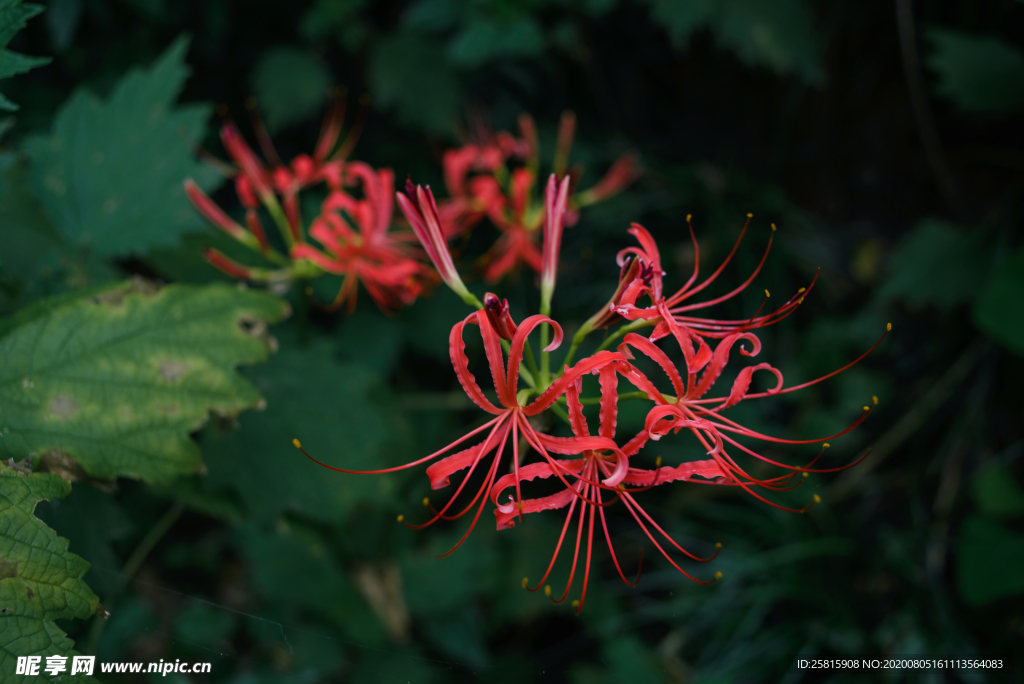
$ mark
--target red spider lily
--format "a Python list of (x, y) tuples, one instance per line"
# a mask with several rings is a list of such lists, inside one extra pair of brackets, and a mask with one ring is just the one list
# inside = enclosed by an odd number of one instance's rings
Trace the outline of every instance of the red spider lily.
[(394, 205), (394, 176), (390, 168), (376, 171), (363, 162), (351, 162), (345, 169), (345, 181), (349, 184), (360, 184), (365, 198), (359, 201), (342, 189), (333, 190), (322, 206), (322, 213), (313, 222), (308, 234), (322, 245), (327, 254), (306, 243), (295, 244), (291, 251), (292, 259), (308, 259), (326, 272), (345, 276), (331, 309), (346, 305), (349, 312), (355, 308), (358, 283), (362, 283), (380, 309), (389, 310), (412, 303), (421, 291), (426, 269), (414, 256), (404, 236), (390, 232)]
[[(512, 443), (512, 469), (517, 502), (522, 502), (520, 491), (520, 440), (532, 448), (551, 466), (567, 488), (572, 488), (565, 475), (575, 476), (572, 471), (550, 456), (550, 452), (579, 454), (583, 449), (596, 448), (613, 451), (614, 463), (603, 476), (603, 486), (616, 487), (628, 474), (628, 459), (612, 440), (602, 437), (571, 444), (543, 435), (528, 420), (551, 407), (562, 394), (582, 376), (624, 359), (620, 353), (601, 352), (578, 363), (531, 401), (527, 401), (528, 390), (520, 391), (518, 387), (520, 368), (528, 335), (539, 325), (546, 323), (554, 327), (556, 336), (547, 351), (558, 347), (562, 339), (561, 327), (550, 318), (540, 315), (531, 316), (518, 325), (512, 338), (507, 363), (503, 354), (499, 335), (484, 312), (475, 311), (454, 326), (450, 336), (450, 351), (454, 370), (463, 389), (473, 403), (495, 417), (437, 452), (401, 466), (370, 471), (354, 471), (326, 465), (304, 451), (297, 439), (295, 444), (307, 457), (320, 465), (339, 472), (364, 474), (392, 472), (424, 464), (452, 451), (456, 447), (481, 434), (486, 434), (482, 442), (446, 456), (425, 468), (434, 490), (449, 486), (451, 476), (465, 470), (465, 476), (449, 500), (439, 510), (431, 509), (433, 516), (422, 524), (405, 524), (410, 528), (421, 529), (443, 519), (457, 519), (476, 509), (472, 522), (460, 540), (444, 556), (449, 555), (466, 540), (478, 521), (487, 501), (486, 493), (494, 486), (506, 444)], [(468, 324), (479, 327), (497, 398), (497, 405), (486, 396), (468, 367), (463, 331)], [(480, 465), (493, 453), (490, 464), (483, 464), (484, 482), (468, 504), (460, 510), (454, 509), (455, 503)]]
[(468, 304), (477, 308), (482, 306), (463, 283), (455, 267), (448, 245), (444, 225), (432, 192), (429, 187), (415, 186), (408, 180), (405, 193), (396, 193), (397, 201), (413, 230), (444, 283), (464, 300)]
[[(617, 300), (611, 302), (608, 310), (600, 313), (593, 319), (595, 328), (613, 321), (612, 312), (630, 320), (645, 320), (657, 325), (650, 338), (658, 339), (670, 333), (676, 337), (690, 361), (692, 357), (692, 348), (686, 337), (702, 343), (701, 353), (710, 354), (703, 337), (722, 338), (740, 331), (755, 329), (774, 324), (791, 314), (802, 302), (816, 281), (817, 275), (806, 288), (801, 288), (775, 311), (764, 315), (760, 314), (769, 296), (768, 290), (760, 308), (749, 319), (737, 320), (710, 319), (691, 316), (689, 312), (715, 305), (732, 298), (747, 288), (760, 272), (770, 251), (775, 231), (774, 225), (765, 251), (758, 265), (745, 281), (725, 295), (698, 303), (687, 304), (683, 303), (713, 283), (732, 259), (749, 226), (751, 215), (749, 215), (740, 235), (729, 254), (719, 267), (701, 283), (696, 284), (699, 273), (699, 249), (689, 216), (687, 220), (695, 252), (694, 271), (684, 285), (672, 295), (665, 295), (663, 287), (664, 272), (656, 242), (644, 227), (634, 223), (628, 231), (641, 245), (620, 250), (618, 261), (623, 268), (635, 259), (639, 268), (627, 283), (622, 283)], [(646, 307), (637, 306), (637, 302), (645, 295), (650, 299), (650, 305)]]
[[(469, 229), (486, 215), (502, 234), (485, 257), (487, 265), (484, 276), (487, 281), (496, 282), (512, 271), (524, 265), (537, 272), (542, 270), (543, 258), (536, 241), (546, 212), (533, 198), (538, 171), (538, 154), (536, 132), (531, 116), (523, 115), (519, 120), (521, 139), (506, 133), (479, 135), (480, 140), (446, 153), (443, 159), (446, 183), (451, 198), (441, 206), (441, 215), (453, 234)], [(595, 203), (615, 194), (639, 176), (635, 155), (628, 154), (618, 160), (598, 184), (585, 192), (567, 195), (565, 224), (571, 226), (577, 221), (579, 207)], [(575, 127), (575, 117), (570, 113), (563, 115), (557, 143), (554, 167), (555, 175), (569, 178), (572, 187), (581, 172), (578, 168), (566, 175), (566, 163)], [(511, 169), (510, 162), (523, 163)]]
[[(502, 476), (492, 486), (490, 495), (495, 507), (498, 529), (511, 528), (522, 514), (568, 507), (564, 524), (550, 562), (542, 578), (530, 589), (528, 579), (523, 580), (523, 587), (536, 592), (542, 585), (550, 598), (552, 590), (545, 583), (553, 570), (577, 507), (579, 512), (572, 563), (565, 590), (559, 598), (551, 598), (556, 603), (564, 602), (570, 593), (578, 564), (584, 525), (588, 516), (583, 581), (579, 599), (572, 602), (577, 612), (581, 611), (585, 600), (592, 556), (595, 517), (599, 517), (608, 548), (619, 576), (628, 586), (636, 586), (642, 566), (642, 548), (636, 580), (631, 582), (624, 574), (615, 551), (603, 509), (619, 500), (645, 534), (674, 568), (693, 581), (703, 584), (715, 582), (696, 579), (681, 567), (658, 540), (659, 535), (677, 550), (694, 560), (704, 562), (712, 560), (717, 554), (704, 558), (694, 555), (679, 544), (640, 506), (635, 495), (654, 486), (677, 481), (723, 483), (729, 479), (715, 459), (684, 463), (676, 467), (661, 467), (659, 457), (654, 471), (630, 466), (616, 485), (610, 484), (621, 459), (614, 441), (616, 428), (618, 396), (617, 387), (618, 374), (630, 379), (639, 372), (626, 362), (614, 361), (597, 369), (600, 385), (600, 423), (598, 436), (591, 436), (580, 402), (578, 383), (567, 386), (565, 392), (573, 438), (561, 438), (542, 435), (541, 442), (550, 451), (561, 453), (582, 453), (581, 459), (531, 463), (520, 468), (517, 473)], [(504, 504), (498, 503), (502, 492), (521, 482), (570, 474), (576, 481), (564, 490), (552, 495), (531, 499), (510, 500)], [(625, 444), (620, 451), (627, 457), (633, 457), (646, 441), (646, 433), (641, 433)], [(604, 501), (602, 490), (611, 493), (611, 499)]]
[[(305, 239), (299, 208), (299, 193), (314, 184), (325, 183), (333, 194), (342, 191), (344, 160), (352, 149), (362, 124), (362, 113), (344, 141), (339, 143), (342, 122), (344, 118), (344, 100), (338, 100), (325, 120), (314, 153), (297, 155), (287, 166), (281, 161), (260, 119), (253, 116), (253, 127), (266, 160), (261, 159), (245, 141), (235, 124), (229, 123), (221, 128), (221, 138), (233, 166), (216, 160), (201, 150), (205, 159), (234, 179), (236, 193), (246, 212), (244, 226), (234, 221), (189, 179), (185, 180), (185, 190), (193, 205), (213, 224), (240, 242), (280, 267), (277, 271), (250, 267), (232, 262), (215, 250), (206, 250), (208, 262), (233, 277), (266, 281), (283, 282), (322, 275), (322, 271), (312, 266), (314, 260), (294, 262), (273, 248), (262, 225), (258, 211), (261, 206), (270, 214), (290, 255), (293, 246), (304, 243)], [(387, 283), (374, 299), (401, 302), (409, 297), (392, 297), (393, 281), (403, 280), (388, 270), (384, 275), (363, 280)], [(354, 281), (345, 292), (347, 296), (355, 293)]]
[(569, 184), (569, 176), (564, 177), (561, 184), (557, 186), (555, 173), (550, 175), (545, 193), (544, 234), (541, 277), (541, 291), (542, 309), (548, 308), (554, 290), (568, 198)]
[[(712, 388), (727, 364), (733, 346), (738, 342), (751, 342), (752, 348), (749, 352), (741, 344), (740, 355), (757, 356), (761, 347), (760, 340), (751, 332), (737, 332), (722, 338), (714, 351), (706, 355), (699, 353), (687, 358), (687, 373), (681, 373), (662, 350), (649, 339), (633, 333), (626, 335), (618, 350), (629, 358), (634, 358), (630, 348), (642, 353), (663, 369), (672, 384), (675, 396), (664, 394), (644, 375), (634, 368), (629, 371), (629, 380), (655, 402), (645, 421), (645, 429), (636, 439), (650, 438), (656, 440), (669, 433), (687, 429), (694, 435), (717, 464), (724, 476), (717, 484), (739, 486), (756, 498), (777, 508), (793, 512), (804, 512), (810, 508), (792, 509), (781, 506), (763, 497), (754, 488), (785, 491), (795, 477), (813, 472), (820, 473), (842, 471), (859, 463), (867, 454), (851, 463), (833, 468), (812, 468), (832, 440), (858, 427), (872, 410), (868, 405), (848, 428), (827, 437), (808, 440), (791, 440), (769, 436), (747, 428), (720, 413), (746, 399), (761, 398), (799, 390), (827, 379), (858, 363), (880, 344), (885, 334), (865, 353), (842, 368), (820, 378), (784, 389), (782, 373), (767, 362), (741, 368), (727, 396), (703, 398)], [(823, 444), (822, 450), (806, 465), (792, 466), (769, 459), (737, 441), (738, 436), (778, 444)], [(785, 475), (759, 480), (743, 469), (729, 453), (730, 448), (787, 471)], [(753, 374), (761, 369), (775, 375), (776, 386), (764, 392), (748, 393)]]

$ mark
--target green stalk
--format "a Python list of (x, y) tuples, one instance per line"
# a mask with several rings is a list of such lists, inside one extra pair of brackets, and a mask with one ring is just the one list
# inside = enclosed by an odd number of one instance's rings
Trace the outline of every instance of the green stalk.
[(282, 236), (290, 253), (295, 241), (292, 235), (291, 228), (281, 206), (274, 195), (269, 195), (261, 198), (268, 212), (272, 217)]
[[(185, 510), (185, 506), (180, 502), (175, 502), (167, 512), (159, 519), (142, 540), (125, 563), (113, 593), (108, 599), (106, 607), (108, 609), (112, 606), (114, 601), (118, 599), (150, 553), (177, 521)], [(106, 619), (94, 619), (83, 652), (95, 654), (103, 629), (107, 621)]]
[(650, 321), (641, 319), (625, 325), (624, 325), (606, 338), (601, 344), (596, 351), (602, 351), (607, 349), (614, 342), (628, 333), (641, 328), (655, 325), (656, 321)]

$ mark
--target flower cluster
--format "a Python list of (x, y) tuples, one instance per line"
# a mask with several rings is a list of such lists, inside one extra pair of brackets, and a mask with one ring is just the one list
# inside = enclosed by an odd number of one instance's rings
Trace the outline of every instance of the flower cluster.
[[(531, 155), (532, 125), (525, 119), (522, 139), (499, 137), (491, 144), (457, 151), (445, 161), (454, 200), (439, 206), (429, 189), (409, 184), (397, 200), (442, 280), (475, 309), (452, 327), (448, 346), (455, 375), (469, 399), (491, 418), (441, 450), (398, 467), (358, 472), (329, 465), (302, 451), (319, 465), (344, 473), (384, 473), (425, 465), (432, 489), (452, 488), (452, 476), (462, 475), (451, 496), (439, 508), (424, 500), (431, 513), (422, 523), (399, 521), (415, 529), (473, 514), (464, 535), (448, 553), (461, 546), (490, 503), (499, 529), (512, 528), (528, 514), (564, 509), (564, 524), (548, 566), (539, 581), (522, 585), (562, 603), (570, 595), (583, 552), (582, 581), (575, 607), (582, 610), (588, 585), (597, 521), (619, 577), (632, 587), (639, 579), (629, 580), (612, 542), (605, 509), (618, 502), (668, 563), (694, 581), (709, 585), (722, 575), (700, 580), (683, 567), (680, 560), (710, 561), (718, 552), (702, 556), (677, 543), (640, 504), (644, 491), (676, 482), (735, 487), (777, 508), (803, 513), (820, 500), (815, 494), (804, 508), (788, 508), (772, 500), (772, 494), (798, 486), (809, 473), (833, 472), (856, 464), (820, 468), (818, 461), (831, 441), (856, 427), (870, 414), (874, 399), (843, 432), (813, 440), (786, 440), (747, 428), (725, 414), (739, 403), (799, 390), (822, 381), (859, 362), (885, 338), (845, 367), (810, 382), (786, 387), (781, 371), (766, 362), (740, 366), (729, 388), (715, 387), (727, 366), (759, 354), (762, 345), (755, 331), (788, 317), (804, 300), (818, 277), (767, 314), (768, 293), (753, 316), (739, 320), (704, 318), (699, 312), (743, 292), (760, 272), (772, 243), (749, 278), (723, 296), (700, 300), (698, 296), (722, 274), (749, 228), (750, 216), (729, 256), (710, 276), (700, 280), (699, 247), (688, 217), (695, 255), (694, 269), (682, 286), (670, 295), (657, 243), (646, 229), (636, 223), (628, 230), (638, 243), (618, 253), (619, 282), (608, 303), (580, 328), (554, 373), (550, 356), (563, 342), (563, 328), (549, 316), (563, 229), (574, 213), (571, 175), (550, 175), (536, 221), (543, 241), (537, 257), (541, 280), (540, 313), (516, 322), (506, 301), (489, 292), (481, 301), (463, 284), (448, 248), (448, 236), (465, 228), (488, 195), (479, 189), (457, 194), (468, 185), (488, 186), (493, 176), (474, 177), (464, 184), (466, 171), (515, 154)], [(707, 458), (671, 465), (646, 455), (645, 447), (667, 435), (683, 432), (697, 440)], [(815, 457), (793, 466), (760, 454), (757, 444), (821, 444)], [(467, 328), (479, 332), (494, 392), (485, 392), (469, 368), (465, 338)], [(620, 400), (648, 402), (644, 427), (635, 434), (616, 434)], [(575, 535), (566, 590), (556, 597), (546, 583), (569, 535)], [(574, 359), (589, 333), (619, 323), (587, 358)], [(545, 411), (563, 419), (571, 436), (549, 434), (535, 418)], [(771, 376), (772, 386), (767, 391), (750, 391), (754, 373)], [(544, 479), (560, 488), (555, 493), (531, 496), (528, 491)], [(597, 395), (584, 397), (584, 378), (596, 375)], [(584, 405), (597, 406), (596, 431), (584, 414)], [(539, 364), (529, 338), (536, 331), (540, 339)], [(495, 199), (486, 209), (506, 208), (505, 199)], [(762, 475), (768, 466), (778, 474)]]
[[(354, 309), (360, 282), (379, 308), (388, 312), (411, 303), (437, 279), (423, 256), (437, 264), (442, 278), (462, 295), (464, 288), (446, 275), (454, 272), (446, 241), (473, 228), (485, 215), (502, 233), (486, 256), (485, 278), (492, 283), (523, 264), (539, 272), (544, 259), (537, 244), (546, 208), (532, 198), (539, 156), (535, 125), (528, 115), (519, 118), (521, 138), (506, 133), (479, 132), (474, 141), (444, 154), (444, 172), (450, 195), (433, 212), (441, 217), (435, 227), (422, 223), (423, 213), (403, 207), (413, 231), (426, 249), (426, 256), (409, 230), (394, 226), (394, 172), (349, 159), (362, 125), (362, 117), (343, 140), (344, 101), (339, 99), (326, 119), (313, 155), (301, 154), (285, 165), (280, 159), (260, 119), (254, 115), (253, 126), (265, 159), (261, 159), (246, 143), (236, 125), (229, 123), (221, 128), (221, 139), (231, 163), (214, 162), (233, 182), (245, 215), (244, 223), (234, 220), (205, 194), (192, 179), (185, 180), (185, 192), (195, 207), (215, 226), (265, 260), (267, 267), (244, 266), (213, 247), (204, 251), (209, 263), (232, 277), (280, 287), (330, 274), (342, 276), (342, 283), (330, 308)], [(564, 199), (569, 224), (576, 220), (580, 208), (611, 196), (633, 181), (639, 173), (633, 154), (621, 157), (595, 186), (583, 192), (571, 192), (583, 170), (575, 167), (566, 175), (570, 188)], [(560, 127), (554, 166), (558, 174), (565, 170), (575, 125), (573, 115), (565, 114)], [(302, 218), (300, 196), (305, 190), (318, 194), (320, 212), (306, 228)], [(264, 228), (261, 213), (277, 227), (277, 237), (270, 236)], [(420, 202), (414, 190), (407, 193), (406, 202)], [(443, 245), (441, 252), (432, 251), (434, 243)], [(440, 231), (429, 240), (425, 231)]]
[[(535, 272), (541, 271), (543, 258), (538, 245), (540, 230), (547, 214), (536, 188), (539, 171), (539, 148), (535, 122), (525, 113), (519, 119), (520, 138), (504, 131), (494, 135), (481, 127), (475, 141), (445, 153), (443, 158), (444, 178), (450, 198), (440, 204), (440, 215), (450, 234), (460, 234), (470, 229), (486, 215), (502, 234), (484, 258), (486, 265), (484, 277), (488, 282), (495, 283), (512, 271), (524, 265)], [(580, 208), (603, 200), (617, 193), (638, 177), (639, 171), (634, 154), (630, 153), (618, 159), (597, 185), (578, 193), (575, 187), (582, 173), (582, 167), (566, 168), (575, 131), (575, 116), (569, 111), (561, 118), (553, 163), (553, 174), (569, 179), (570, 192), (567, 199), (565, 223), (570, 226), (576, 223)]]
[[(331, 308), (346, 307), (350, 312), (355, 306), (359, 283), (382, 310), (390, 311), (413, 302), (434, 277), (409, 231), (394, 230), (394, 173), (388, 169), (376, 169), (364, 163), (346, 159), (354, 146), (359, 124), (342, 141), (343, 101), (339, 101), (326, 119), (313, 155), (300, 154), (287, 165), (282, 163), (258, 117), (253, 124), (267, 161), (263, 160), (247, 145), (234, 123), (221, 128), (221, 139), (233, 165), (220, 164), (234, 181), (237, 196), (245, 211), (244, 226), (227, 215), (191, 179), (185, 180), (185, 190), (192, 203), (210, 222), (266, 260), (271, 268), (243, 266), (216, 249), (208, 248), (205, 256), (210, 263), (232, 277), (276, 285), (332, 274), (342, 276), (342, 282)], [(299, 194), (309, 189), (320, 194), (320, 212), (306, 230), (301, 214)], [(276, 244), (264, 229), (261, 212), (268, 216), (278, 230)]]

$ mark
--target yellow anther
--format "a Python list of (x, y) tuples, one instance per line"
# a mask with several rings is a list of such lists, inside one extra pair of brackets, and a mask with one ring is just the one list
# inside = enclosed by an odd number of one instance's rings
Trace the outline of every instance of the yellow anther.
[(662, 457), (660, 456), (659, 455), (656, 459), (656, 464), (655, 462), (656, 467), (660, 467), (662, 464)]
[(774, 223), (772, 223), (771, 226), (773, 232), (775, 232), (777, 229)]
[(716, 542), (716, 550), (720, 550), (722, 547), (722, 543), (720, 542)]
[(770, 297), (770, 293), (766, 288), (765, 291), (766, 297)]
[(873, 394), (872, 399), (873, 405), (877, 405), (878, 403), (878, 397), (874, 395)]
[(748, 213), (747, 216), (748, 218), (752, 218), (753, 214), (752, 213)]
[(830, 446), (830, 444), (828, 443), (823, 443), (823, 448), (829, 448)]
[(404, 515), (401, 515), (401, 514), (397, 516), (397, 521), (399, 522), (403, 522), (404, 520)]
[(577, 600), (573, 600), (571, 603), (572, 607), (574, 608), (578, 608), (579, 606), (579, 601)]
[(717, 571), (715, 574), (715, 579), (718, 580), (722, 578), (723, 576), (722, 572), (721, 571)]
[(686, 222), (690, 222), (692, 217), (692, 214), (687, 214), (686, 220), (688, 221)]
[(868, 411), (871, 409), (867, 406), (864, 406), (863, 409), (864, 411)]
[(296, 438), (292, 440), (293, 445), (298, 449), (301, 449), (301, 442)]
[(813, 497), (815, 503), (820, 503), (821, 501), (821, 497), (817, 494), (816, 493)]
[(892, 327), (891, 322), (889, 323), (887, 323), (887, 331), (891, 331)]
[(545, 596), (549, 597), (550, 598), (552, 594), (552, 590), (550, 585), (545, 585), (544, 590)]
[(800, 297), (797, 301), (798, 304), (802, 304), (804, 300), (804, 297)]
[(802, 475), (805, 479), (806, 478), (809, 476), (809, 473), (807, 472), (803, 472)]
[(524, 577), (521, 583), (523, 588), (526, 589), (528, 585), (528, 578), (526, 577)]
[(422, 500), (422, 503), (424, 506), (428, 506), (429, 504), (429, 499), (428, 497), (424, 497)]
[(798, 289), (798, 293), (802, 293), (806, 291), (806, 288), (802, 287)]

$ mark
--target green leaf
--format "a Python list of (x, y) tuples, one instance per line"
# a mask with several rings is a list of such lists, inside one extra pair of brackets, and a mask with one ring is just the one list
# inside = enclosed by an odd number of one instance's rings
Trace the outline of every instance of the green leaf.
[(1010, 531), (998, 523), (982, 515), (974, 514), (965, 520), (960, 530), (957, 554), (958, 558), (958, 584), (961, 596), (969, 605), (983, 605), (1004, 597), (1024, 593), (1024, 536)]
[(996, 37), (979, 37), (953, 30), (935, 28), (927, 31), (926, 36), (934, 48), (927, 61), (928, 65), (938, 75), (937, 92), (952, 101), (963, 110), (981, 113), (1005, 113), (1024, 106), (1024, 53)]
[(980, 330), (993, 339), (1016, 353), (1024, 355), (1024, 249), (1020, 249), (1012, 256), (994, 269), (974, 306), (973, 315), (974, 322)]
[(11, 282), (14, 290), (3, 294), (4, 308), (10, 309), (42, 297), (82, 288), (114, 278), (114, 270), (102, 260), (90, 255), (84, 255), (66, 245), (24, 182), (25, 164), (15, 163), (0, 173), (0, 224), (5, 228), (2, 254), (4, 274)]
[(323, 61), (305, 51), (291, 48), (278, 48), (266, 52), (257, 65), (252, 77), (252, 87), (261, 113), (265, 118), (268, 129), (273, 132), (292, 124), (301, 122), (315, 116), (324, 109), (332, 83), (333, 78), (329, 69)]
[(412, 460), (404, 436), (407, 429), (400, 415), (395, 414), (391, 395), (379, 376), (363, 364), (337, 363), (328, 339), (317, 339), (303, 348), (294, 340), (284, 336), (281, 350), (268, 365), (252, 370), (248, 375), (266, 398), (266, 411), (243, 415), (236, 425), (226, 430), (213, 424), (204, 432), (203, 447), (209, 455), (207, 484), (212, 488), (237, 490), (255, 520), (269, 523), (287, 512), (299, 513), (319, 521), (339, 523), (360, 503), (388, 504), (392, 499), (403, 474), (369, 476), (329, 472), (302, 456), (291, 443), (297, 437), (305, 449), (320, 460), (338, 467), (356, 470), (380, 469)]
[(652, 18), (666, 29), (676, 48), (684, 48), (696, 31), (706, 28), (710, 29), (720, 47), (730, 50), (749, 66), (769, 68), (779, 74), (794, 73), (810, 83), (819, 83), (823, 80), (819, 41), (813, 25), (813, 16), (804, 0), (778, 0), (774, 2), (764, 2), (760, 0), (695, 0), (691, 2), (678, 2), (674, 0), (647, 0), (652, 6)]
[(33, 514), (37, 502), (63, 497), (71, 491), (69, 483), (55, 474), (25, 474), (0, 464), (0, 678), (5, 682), (31, 681), (37, 678), (15, 676), (17, 656), (33, 655), (46, 656), (72, 654), (73, 642), (54, 624), (57, 619), (86, 619), (97, 611), (99, 600), (82, 579), (90, 565), (81, 558), (68, 552), (68, 541), (60, 537)]
[(888, 267), (888, 276), (877, 292), (882, 299), (900, 298), (913, 308), (921, 308), (930, 304), (941, 310), (948, 310), (977, 296), (978, 285), (988, 271), (992, 253), (985, 233), (977, 230), (967, 233), (947, 223), (936, 220), (924, 220), (904, 237), (891, 256)]
[[(43, 11), (43, 7), (32, 3), (22, 4), (21, 0), (0, 0), (0, 79), (8, 78), (14, 75), (26, 72), (31, 69), (49, 63), (50, 58), (31, 57), (12, 52), (3, 48), (9, 43), (16, 33), (24, 27), (29, 19), (37, 15)], [(19, 108), (12, 102), (0, 94), (0, 110), (14, 111)]]
[(267, 294), (218, 285), (205, 287), (170, 286), (155, 292), (149, 287), (131, 281), (96, 296), (40, 306), (29, 316), (23, 314), (20, 325), (0, 340), (0, 452), (18, 458), (33, 455), (74, 470), (72, 459), (89, 475), (96, 478), (131, 477), (163, 482), (200, 468), (200, 450), (188, 435), (205, 421), (209, 411), (232, 415), (256, 405), (260, 398), (257, 389), (233, 370), (236, 365), (263, 361), (269, 355), (264, 323), (284, 317), (287, 305)]
[(407, 35), (394, 35), (381, 41), (372, 54), (368, 76), (374, 101), (386, 109), (394, 109), (399, 119), (407, 125), (450, 136), (453, 132), (460, 113), (462, 93), (457, 75), (439, 48), (432, 43)]
[(182, 233), (206, 227), (183, 193), (182, 180), (192, 176), (203, 189), (211, 190), (220, 178), (194, 158), (191, 147), (203, 138), (210, 111), (209, 105), (174, 106), (189, 71), (183, 61), (189, 41), (180, 38), (147, 70), (135, 70), (123, 77), (105, 102), (84, 89), (77, 90), (57, 114), (51, 135), (27, 138), (25, 148), (34, 163), (28, 181), (59, 232), (68, 243), (104, 256), (121, 256), (158, 245), (174, 244)]
[(448, 54), (454, 63), (466, 68), (476, 68), (489, 61), (503, 57), (516, 57), (533, 56), (541, 53), (544, 48), (544, 37), (536, 21), (529, 17), (524, 17), (512, 22), (501, 22), (480, 18), (474, 18), (464, 24), (461, 30), (449, 45)]

